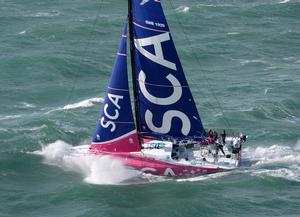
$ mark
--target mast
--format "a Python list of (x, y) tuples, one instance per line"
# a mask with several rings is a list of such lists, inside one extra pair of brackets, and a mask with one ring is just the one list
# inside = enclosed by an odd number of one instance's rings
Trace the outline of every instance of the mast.
[(132, 0), (128, 0), (128, 19), (129, 33), (130, 47), (130, 51), (132, 75), (133, 90), (134, 102), (135, 116), (138, 139), (141, 146), (141, 138), (139, 134), (141, 131), (141, 123), (139, 115), (140, 113), (139, 105), (138, 100), (138, 95), (136, 79), (135, 59), (134, 56), (134, 44), (133, 27), (133, 23), (132, 4)]

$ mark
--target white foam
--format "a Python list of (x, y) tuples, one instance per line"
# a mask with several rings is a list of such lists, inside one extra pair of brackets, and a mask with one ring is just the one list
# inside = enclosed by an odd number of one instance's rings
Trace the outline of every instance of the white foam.
[(32, 104), (25, 102), (20, 103), (25, 107), (28, 108), (34, 108), (37, 107), (33, 104)]
[(253, 175), (262, 176), (270, 176), (274, 177), (283, 178), (288, 180), (300, 182), (300, 167), (297, 165), (293, 165), (287, 168), (271, 169), (263, 169), (255, 171), (252, 173)]
[(91, 98), (89, 99), (88, 99), (72, 104), (65, 105), (62, 109), (67, 110), (71, 109), (82, 108), (91, 107), (95, 105), (95, 103), (99, 103), (104, 101), (104, 99), (102, 98)]
[(24, 30), (17, 33), (20, 35), (22, 35), (26, 33), (26, 30)]
[(21, 103), (15, 105), (14, 107), (19, 108), (35, 108), (36, 106), (36, 105), (29, 103), (25, 102), (21, 102)]
[[(104, 102), (104, 99), (102, 98), (91, 98), (89, 99), (83, 100), (79, 102), (71, 104), (68, 104), (62, 107), (57, 108), (49, 110), (44, 114), (48, 114), (57, 111), (65, 110), (69, 110), (81, 108), (85, 108), (94, 106), (95, 104), (100, 102)], [(42, 110), (44, 110), (43, 108)]]
[(39, 12), (33, 15), (35, 17), (50, 17), (59, 16), (60, 14), (60, 12), (55, 10), (54, 10), (50, 12)]
[(0, 120), (16, 119), (21, 117), (21, 115), (13, 115), (1, 116), (0, 114)]
[(254, 110), (254, 107), (248, 107), (246, 108), (242, 108), (238, 111), (246, 112), (250, 112)]
[(281, 4), (282, 4), (290, 2), (290, 0), (283, 0), (278, 3)]
[(81, 147), (85, 150), (88, 150), (87, 146), (82, 146), (78, 147), (74, 148), (69, 144), (63, 141), (59, 140), (55, 142), (50, 144), (49, 144), (38, 151), (32, 152), (35, 154), (41, 155), (45, 157), (45, 163), (62, 167), (65, 169), (81, 173), (83, 176), (85, 182), (93, 184), (120, 184), (124, 181), (139, 175), (140, 174), (138, 171), (132, 170), (125, 168), (121, 162), (114, 160), (107, 156), (100, 157), (85, 153), (80, 150)]
[(178, 12), (181, 13), (186, 13), (191, 9), (187, 6), (180, 6), (174, 10)]
[(256, 162), (255, 165), (271, 164), (276, 163), (300, 163), (300, 153), (294, 148), (287, 146), (277, 145), (273, 145), (269, 147), (258, 147), (253, 150), (253, 149), (246, 148), (243, 152), (244, 157), (254, 161)]
[(177, 179), (177, 182), (194, 182), (201, 181), (209, 179), (213, 179), (222, 177), (229, 174), (229, 172), (225, 173), (225, 172), (223, 173), (218, 173), (206, 175), (194, 177), (189, 178)]
[[(267, 176), (278, 177), (300, 182), (300, 166), (299, 168), (300, 160), (300, 141), (299, 139), (294, 147), (281, 145), (273, 145), (269, 147), (258, 147), (253, 149), (249, 148), (245, 148), (243, 151), (243, 159), (252, 161), (253, 163), (249, 170), (244, 171), (256, 176)], [(271, 169), (270, 167), (275, 167)]]
[(237, 32), (229, 32), (225, 34), (229, 35), (239, 35), (241, 33)]
[(256, 60), (244, 60), (240, 62), (242, 65), (253, 63), (265, 63), (265, 61), (257, 59), (258, 60), (254, 59)]

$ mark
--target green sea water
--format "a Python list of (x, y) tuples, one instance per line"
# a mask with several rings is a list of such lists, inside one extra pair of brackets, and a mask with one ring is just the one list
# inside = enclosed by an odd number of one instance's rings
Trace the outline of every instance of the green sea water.
[[(68, 154), (69, 147), (88, 144), (95, 129), (95, 125), (117, 50), (127, 13), (127, 0), (0, 0), (0, 217), (41, 217), (138, 216), (188, 217), (241, 216), (283, 216), (300, 217), (300, 42), (300, 0), (161, 0), (184, 70), (205, 127), (222, 129), (230, 127), (233, 131), (246, 133), (249, 137), (243, 151), (243, 161), (240, 169), (230, 173), (176, 180), (167, 180), (155, 177), (136, 178), (138, 184), (123, 184), (122, 179), (133, 174), (117, 163), (105, 159), (71, 158)], [(43, 156), (34, 154), (43, 149)]]

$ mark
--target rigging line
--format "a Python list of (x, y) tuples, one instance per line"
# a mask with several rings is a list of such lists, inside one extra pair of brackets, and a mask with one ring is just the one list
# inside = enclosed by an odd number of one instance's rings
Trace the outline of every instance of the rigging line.
[[(83, 61), (85, 56), (86, 56), (87, 50), (89, 47), (91, 43), (92, 37), (94, 36), (95, 30), (94, 32), (95, 27), (100, 15), (100, 11), (102, 10), (103, 2), (105, 0), (100, 0), (99, 6), (97, 12), (95, 19), (92, 25), (92, 28), (90, 32), (88, 37), (86, 46), (84, 48), (82, 57)], [(77, 83), (78, 77), (76, 72), (74, 78), (74, 79), (72, 83), (73, 84), (67, 102), (70, 102), (71, 99), (75, 90), (75, 84)]]
[[(192, 54), (197, 62), (200, 67), (201, 65), (201, 64), (197, 55), (193, 48), (189, 39), (183, 27), (183, 25), (180, 21), (176, 13), (175, 12), (175, 17), (179, 25), (181, 26), (182, 32), (190, 47), (192, 52)], [(222, 115), (222, 119), (224, 120), (225, 126), (226, 124), (228, 128), (231, 128), (231, 126), (229, 122), (225, 116), (224, 117), (224, 112), (222, 107), (216, 95), (212, 94), (217, 103), (219, 108), (220, 108)], [(206, 83), (207, 82), (210, 89), (210, 90), (214, 89), (212, 87), (212, 85), (209, 80), (210, 79), (206, 79)], [(169, 0), (169, 2), (173, 10), (175, 11), (175, 8), (173, 4), (172, 0)]]

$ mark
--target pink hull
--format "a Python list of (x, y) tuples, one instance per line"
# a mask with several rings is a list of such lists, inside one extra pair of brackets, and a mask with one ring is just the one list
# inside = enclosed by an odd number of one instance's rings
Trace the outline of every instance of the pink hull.
[(200, 166), (191, 166), (175, 164), (169, 163), (152, 158), (141, 156), (137, 154), (116, 152), (92, 152), (92, 153), (100, 156), (107, 155), (119, 160), (126, 166), (127, 166), (142, 172), (160, 176), (194, 176), (220, 172), (225, 171), (224, 169), (220, 168), (211, 168)]

